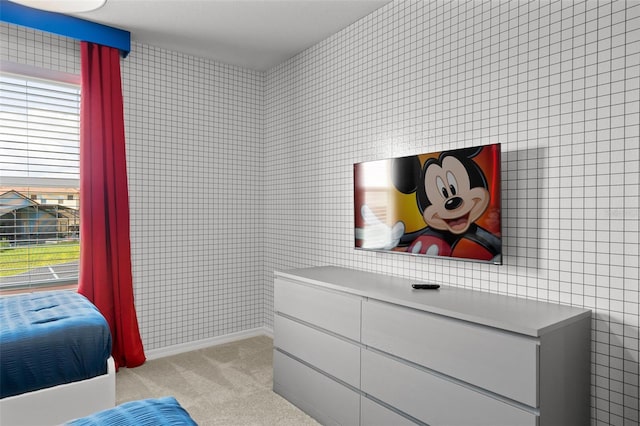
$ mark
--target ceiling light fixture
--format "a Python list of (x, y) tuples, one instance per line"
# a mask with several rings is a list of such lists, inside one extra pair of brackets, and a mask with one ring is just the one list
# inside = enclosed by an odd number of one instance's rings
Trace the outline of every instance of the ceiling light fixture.
[(77, 13), (93, 11), (103, 6), (106, 2), (106, 0), (9, 0), (11, 1), (28, 7), (52, 12), (63, 13)]

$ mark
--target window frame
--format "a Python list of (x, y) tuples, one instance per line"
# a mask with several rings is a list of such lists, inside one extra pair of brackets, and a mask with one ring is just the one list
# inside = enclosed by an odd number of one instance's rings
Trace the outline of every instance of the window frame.
[[(64, 204), (66, 200), (75, 201), (77, 222), (73, 223), (79, 228), (80, 218), (79, 210), (81, 197), (79, 193), (80, 186), (79, 175), (79, 155), (78, 156), (78, 179), (18, 177), (3, 178), (0, 184), (3, 188), (31, 187), (35, 191), (26, 195), (29, 199), (42, 205), (45, 200), (41, 188), (59, 189), (63, 199), (51, 201), (52, 205)], [(79, 153), (81, 79), (80, 75), (44, 69), (3, 61), (0, 70), (1, 74), (29, 80), (42, 80), (46, 82), (69, 87), (74, 85), (78, 92), (78, 155)], [(12, 282), (4, 277), (0, 277), (0, 295), (43, 290), (49, 290), (53, 288), (77, 288), (79, 272), (79, 259), (76, 273), (70, 277), (60, 277), (52, 270), (52, 279), (34, 279), (30, 274), (36, 267), (30, 267), (26, 280)], [(66, 188), (72, 188), (77, 191), (74, 195), (65, 194)], [(58, 211), (56, 212), (56, 230), (59, 223)]]

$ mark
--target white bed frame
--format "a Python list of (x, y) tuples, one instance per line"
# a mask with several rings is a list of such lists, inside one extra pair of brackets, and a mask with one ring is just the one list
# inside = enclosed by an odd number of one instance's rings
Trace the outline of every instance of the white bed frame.
[(115, 379), (116, 373), (114, 361), (111, 356), (107, 361), (107, 373), (88, 379), (0, 399), (0, 425), (23, 426), (34, 426), (59, 425), (70, 420), (86, 416), (115, 406)]

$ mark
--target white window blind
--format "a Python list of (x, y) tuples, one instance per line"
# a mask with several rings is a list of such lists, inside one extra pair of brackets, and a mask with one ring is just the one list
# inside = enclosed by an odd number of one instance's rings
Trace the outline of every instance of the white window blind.
[(79, 163), (80, 89), (78, 85), (13, 74), (1, 73), (0, 78), (0, 291), (76, 283), (78, 276), (79, 242)]

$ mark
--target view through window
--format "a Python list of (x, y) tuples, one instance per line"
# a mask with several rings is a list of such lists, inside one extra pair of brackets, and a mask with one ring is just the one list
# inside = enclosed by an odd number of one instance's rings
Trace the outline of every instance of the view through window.
[(0, 293), (14, 292), (46, 287), (77, 284), (80, 251), (79, 172), (80, 85), (7, 73), (1, 73), (0, 78)]

